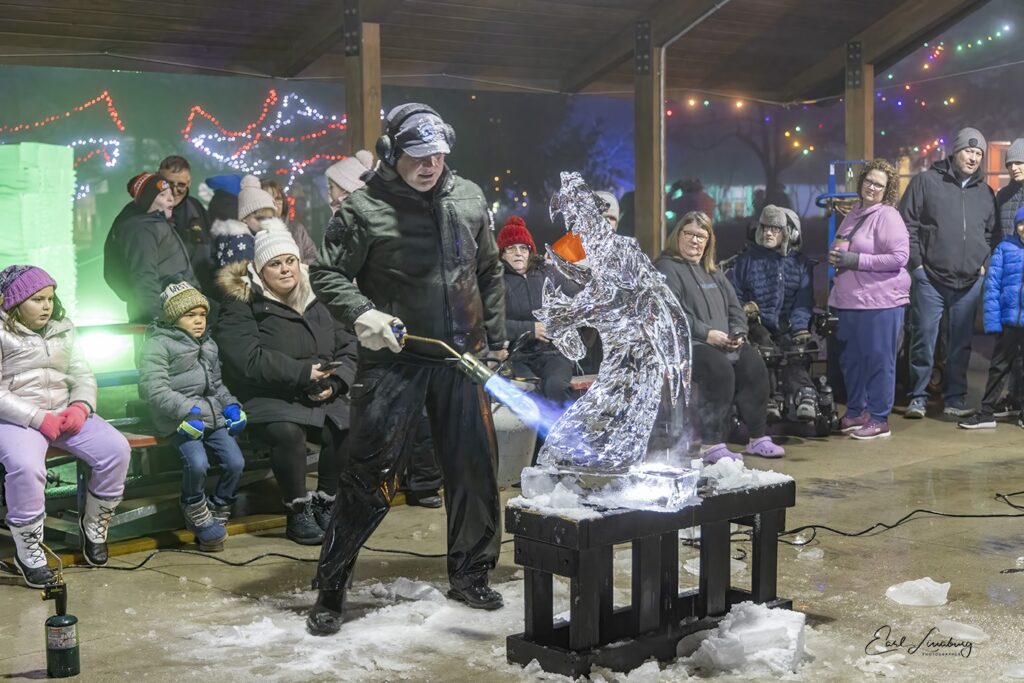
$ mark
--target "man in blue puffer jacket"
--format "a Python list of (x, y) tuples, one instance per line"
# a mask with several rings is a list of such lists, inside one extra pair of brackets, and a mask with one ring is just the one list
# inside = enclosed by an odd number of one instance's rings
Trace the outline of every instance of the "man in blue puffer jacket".
[[(958, 423), (959, 428), (970, 429), (991, 429), (996, 427), (995, 414), (996, 404), (1002, 392), (1003, 384), (1016, 360), (1024, 354), (1024, 240), (1024, 206), (1017, 211), (1014, 220), (1016, 233), (1006, 237), (996, 248), (992, 255), (985, 279), (983, 304), (985, 333), (998, 333), (990, 364), (986, 386), (979, 411), (973, 416)], [(1024, 413), (1018, 419), (1018, 426), (1024, 427)], [(1019, 403), (1019, 396), (1010, 396)]]
[[(750, 339), (755, 343), (780, 347), (784, 350), (807, 344), (811, 339), (809, 329), (812, 317), (813, 295), (811, 268), (805, 256), (799, 253), (800, 233), (799, 219), (793, 211), (767, 204), (762, 210), (755, 236), (755, 243), (739, 256), (728, 276), (751, 321)], [(781, 369), (782, 390), (785, 397), (794, 397), (797, 419), (810, 421), (815, 418), (816, 393), (808, 368), (798, 363), (783, 365)], [(769, 414), (778, 419), (779, 406), (769, 401)]]

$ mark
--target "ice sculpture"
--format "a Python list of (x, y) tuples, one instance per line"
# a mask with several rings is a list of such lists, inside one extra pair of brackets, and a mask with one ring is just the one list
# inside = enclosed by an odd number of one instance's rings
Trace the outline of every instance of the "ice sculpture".
[(586, 266), (566, 261), (547, 248), (558, 270), (583, 288), (571, 299), (548, 280), (544, 286), (543, 307), (533, 313), (546, 326), (546, 334), (567, 358), (578, 361), (586, 353), (578, 328), (586, 326), (596, 329), (602, 340), (604, 356), (595, 384), (554, 423), (537, 458), (540, 464), (564, 470), (611, 474), (624, 472), (643, 461), (666, 380), (673, 404), (682, 390), (688, 400), (690, 373), (690, 326), (678, 302), (635, 239), (618, 235), (600, 213), (593, 193), (578, 173), (562, 172), (560, 189), (551, 200), (551, 217), (562, 213), (567, 228), (579, 236), (587, 256)]

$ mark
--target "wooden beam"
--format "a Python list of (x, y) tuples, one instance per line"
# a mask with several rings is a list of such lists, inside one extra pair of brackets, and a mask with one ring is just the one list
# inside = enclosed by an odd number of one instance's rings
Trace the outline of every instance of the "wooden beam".
[(357, 54), (353, 54), (345, 57), (345, 89), (347, 120), (346, 136), (349, 155), (361, 149), (374, 150), (376, 140), (381, 134), (380, 114), (381, 100), (380, 26), (375, 23), (362, 23)]
[[(906, 0), (848, 41), (862, 43), (865, 63), (874, 65), (877, 70), (884, 70), (954, 23), (986, 4), (990, 0)], [(846, 58), (846, 47), (844, 43), (816, 62), (813, 66), (790, 81), (783, 99), (788, 100), (808, 99), (840, 93)]]
[(846, 147), (845, 152), (847, 160), (870, 160), (874, 158), (873, 144), (874, 140), (874, 66), (864, 62), (862, 43), (853, 41), (847, 45), (846, 85), (844, 102), (845, 106), (845, 137)]
[[(577, 92), (633, 56), (635, 37), (634, 25), (630, 24), (567, 71), (561, 82), (561, 91), (573, 93)], [(652, 44), (660, 47), (671, 41), (693, 24), (702, 20), (730, 0), (661, 0), (647, 15), (652, 25)]]
[(652, 23), (641, 21), (636, 23), (634, 32), (637, 48), (635, 57), (634, 96), (635, 129), (634, 148), (635, 163), (634, 216), (635, 234), (643, 251), (653, 259), (661, 251), (664, 233), (664, 120), (663, 116), (664, 88), (664, 58), (665, 48), (643, 43), (643, 32), (646, 26), (649, 41), (653, 36)]
[(304, 70), (323, 55), (341, 40), (344, 32), (344, 15), (346, 3), (339, 0), (332, 0), (323, 14), (317, 17), (316, 21), (299, 36), (293, 42), (276, 75), (284, 78), (291, 78), (297, 76)]

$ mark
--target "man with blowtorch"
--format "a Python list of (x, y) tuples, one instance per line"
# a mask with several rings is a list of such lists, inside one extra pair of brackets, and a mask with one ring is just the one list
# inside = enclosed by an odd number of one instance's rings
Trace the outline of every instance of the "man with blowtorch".
[(500, 543), (500, 514), (496, 475), (497, 448), (490, 408), (482, 387), (457, 367), (445, 346), (412, 336), (436, 339), (458, 352), (499, 360), (507, 355), (502, 267), (483, 193), (477, 185), (454, 174), (444, 162), (455, 141), (454, 130), (427, 105), (412, 103), (393, 108), (384, 121), (385, 130), (377, 145), (378, 167), (336, 212), (326, 230), (319, 266), (311, 267), (311, 282), (317, 295), (339, 320), (355, 329), (359, 342), (358, 371), (350, 390), (351, 424), (334, 516), (325, 536), (315, 586), (320, 592), (307, 620), (307, 629), (317, 636), (339, 631), (357, 553), (387, 513), (406, 459), (406, 445), (426, 404), (436, 453), (444, 478), (444, 500), (448, 518), (448, 597), (479, 609), (499, 609), (503, 597), (488, 586), (488, 572), (496, 565)]

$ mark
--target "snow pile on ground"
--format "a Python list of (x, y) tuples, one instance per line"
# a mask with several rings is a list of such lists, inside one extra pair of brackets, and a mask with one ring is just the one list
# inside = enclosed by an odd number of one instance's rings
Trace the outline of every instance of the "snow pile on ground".
[(973, 643), (981, 643), (989, 640), (989, 635), (979, 627), (950, 620), (944, 620), (937, 621), (935, 626), (941, 634), (957, 640), (969, 641)]
[[(794, 611), (770, 608), (750, 602), (735, 604), (716, 629), (694, 634), (700, 642), (695, 652), (681, 661), (686, 665), (700, 670), (704, 674), (741, 671), (752, 674), (760, 671), (777, 676), (796, 672), (804, 656), (804, 641), (805, 615)], [(680, 654), (693, 645), (694, 640), (680, 642)]]
[(891, 586), (886, 591), (886, 597), (896, 603), (909, 606), (937, 606), (947, 604), (947, 595), (952, 583), (939, 583), (928, 577), (905, 582)]
[[(602, 516), (601, 512), (591, 507), (587, 506), (578, 489), (567, 486), (561, 482), (557, 482), (549, 492), (544, 493), (534, 492), (529, 497), (519, 496), (508, 501), (508, 507), (512, 507), (533, 510), (546, 515), (553, 515), (577, 520), (598, 518)], [(524, 479), (524, 490), (526, 484)]]
[(741, 461), (726, 458), (703, 468), (702, 473), (707, 479), (710, 487), (717, 491), (722, 491), (782, 484), (794, 480), (790, 476), (769, 470), (763, 470), (746, 468)]

